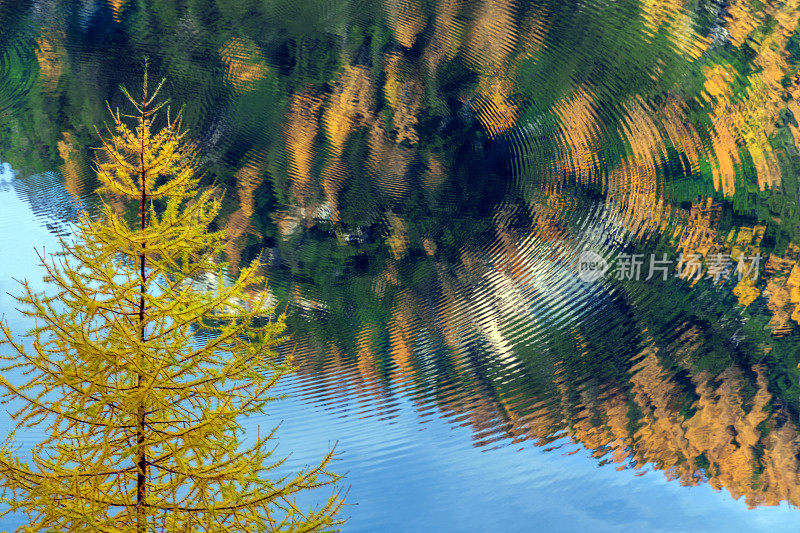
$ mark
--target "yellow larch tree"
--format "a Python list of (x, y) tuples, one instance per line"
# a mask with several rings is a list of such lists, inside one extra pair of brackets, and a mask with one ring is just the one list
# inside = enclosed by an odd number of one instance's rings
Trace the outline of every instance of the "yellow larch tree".
[[(206, 531), (322, 531), (337, 527), (344, 496), (339, 489), (315, 509), (301, 510), (295, 503), (295, 493), (336, 483), (341, 477), (329, 471), (333, 449), (318, 463), (290, 476), (273, 471), (284, 462), (274, 457), (274, 431), (245, 436), (242, 417), (262, 413), (277, 380), (291, 369), (272, 351), (284, 328), (283, 317), (265, 319), (266, 291), (256, 263), (242, 269), (235, 280), (223, 282), (225, 233), (208, 228), (221, 207), (212, 190), (199, 191), (198, 174), (183, 137), (179, 115), (171, 120), (148, 92), (145, 72), (143, 97), (136, 101), (126, 92), (136, 115), (113, 112), (109, 138), (103, 139), (96, 166), (102, 194), (131, 200), (139, 210), (133, 221), (103, 202), (100, 216), (83, 215), (58, 253), (40, 257), (51, 290), (39, 294), (25, 281), (18, 299), (21, 312), (37, 321), (26, 342), (16, 339), (4, 322), (0, 339), (5, 365), (0, 381), (6, 401), (14, 405), (15, 432), (43, 426), (45, 439), (28, 450), (15, 449), (10, 438), (0, 454), (0, 480), (6, 512), (26, 516), (29, 523), (19, 531), (187, 532)], [(196, 280), (213, 272), (218, 282), (213, 290), (198, 290)]]

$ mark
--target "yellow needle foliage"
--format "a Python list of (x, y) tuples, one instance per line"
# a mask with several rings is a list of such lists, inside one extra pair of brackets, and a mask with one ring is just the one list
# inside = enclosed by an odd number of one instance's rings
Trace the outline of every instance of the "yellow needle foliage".
[[(18, 457), (27, 453), (6, 445), (0, 453), (0, 483), (7, 512), (27, 516), (29, 523), (19, 531), (169, 532), (322, 531), (338, 525), (343, 496), (336, 490), (324, 504), (310, 511), (299, 510), (292, 499), (296, 493), (335, 483), (340, 477), (327, 470), (334, 454), (332, 450), (316, 465), (288, 477), (270, 471), (284, 462), (272, 457), (274, 431), (249, 436), (245, 447), (241, 417), (261, 413), (277, 380), (291, 369), (271, 349), (284, 328), (283, 316), (269, 321), (263, 318), (265, 302), (245, 297), (264, 282), (251, 264), (231, 283), (223, 283), (220, 253), (225, 243), (225, 234), (208, 230), (220, 207), (210, 190), (199, 192), (197, 172), (182, 141), (180, 120), (156, 115), (155, 94), (148, 96), (146, 73), (142, 100), (136, 101), (126, 93), (137, 113), (131, 117), (114, 112), (110, 139), (103, 139), (96, 167), (102, 191), (129, 199), (139, 208), (134, 221), (105, 204), (99, 217), (79, 219), (74, 239), (62, 242), (63, 251), (40, 259), (53, 290), (38, 294), (25, 281), (19, 301), (22, 312), (37, 321), (27, 344), (14, 340), (6, 323), (1, 325), (0, 345), (5, 347), (2, 385), (5, 400), (22, 406), (12, 414), (18, 431), (34, 426), (45, 427), (46, 438), (30, 450), (28, 462)], [(210, 272), (218, 273), (217, 287), (210, 291), (195, 290), (193, 280)]]

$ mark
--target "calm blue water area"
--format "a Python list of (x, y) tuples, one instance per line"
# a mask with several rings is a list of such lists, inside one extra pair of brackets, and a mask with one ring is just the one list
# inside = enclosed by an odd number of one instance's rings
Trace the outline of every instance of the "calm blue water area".
[[(410, 404), (402, 405), (391, 424), (372, 417), (340, 416), (320, 406), (307, 405), (294, 397), (272, 404), (270, 420), (282, 420), (279, 450), (294, 451), (289, 467), (309, 463), (327, 450), (327, 438), (338, 439), (338, 448), (343, 452), (337, 469), (349, 473), (350, 501), (354, 502), (345, 531), (548, 531), (563, 532), (586, 531), (655, 531), (666, 532), (695, 531), (796, 531), (800, 523), (795, 511), (787, 506), (748, 510), (743, 501), (734, 501), (727, 492), (716, 492), (707, 485), (686, 488), (668, 480), (659, 472), (648, 472), (640, 478), (634, 470), (617, 471), (611, 466), (601, 467), (583, 450), (568, 456), (576, 447), (564, 442), (566, 448), (549, 453), (532, 446), (508, 445), (489, 450), (475, 447), (469, 428), (452, 427), (438, 418), (421, 424)], [(308, 436), (308, 426), (320, 437), (315, 444)]]
[[(318, 460), (333, 442), (341, 454), (334, 470), (348, 474), (344, 485), (349, 487), (346, 532), (417, 532), (440, 531), (464, 532), (585, 531), (620, 532), (699, 532), (798, 531), (800, 515), (787, 505), (748, 510), (743, 500), (734, 501), (726, 491), (716, 492), (707, 484), (689, 488), (667, 480), (661, 472), (648, 471), (644, 476), (631, 469), (618, 471), (612, 466), (600, 467), (588, 452), (561, 438), (559, 449), (550, 452), (530, 444), (501, 441), (497, 447), (476, 447), (473, 430), (434, 416), (421, 421), (418, 408), (405, 396), (396, 397), (391, 419), (364, 412), (357, 403), (328, 405), (292, 392), (302, 387), (295, 377), (287, 377), (278, 388), (292, 396), (270, 403), (267, 415), (247, 421), (248, 431), (280, 423), (278, 455), (291, 455), (282, 470), (289, 473)], [(16, 280), (26, 278), (36, 287), (43, 287), (34, 247), (55, 250), (57, 242), (50, 213), (35, 215), (29, 202), (21, 198), (10, 169), (5, 166), (0, 177), (0, 312), (15, 332), (26, 331), (32, 322), (19, 316), (9, 293), (19, 292)], [(19, 432), (17, 442), (23, 449), (42, 438), (40, 432)], [(299, 503), (315, 503), (327, 494), (326, 490), (298, 498)], [(23, 524), (18, 517), (7, 517), (0, 522), (1, 528), (13, 528)], [(9, 429), (7, 417), (0, 424), (0, 428)]]

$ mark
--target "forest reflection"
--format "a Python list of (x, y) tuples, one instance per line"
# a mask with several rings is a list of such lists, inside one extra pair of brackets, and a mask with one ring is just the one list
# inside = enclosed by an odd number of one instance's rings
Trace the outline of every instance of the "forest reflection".
[[(452, 423), (473, 427), (477, 447), (531, 440), (544, 447), (561, 446), (565, 436), (617, 468), (654, 468), (688, 486), (706, 482), (754, 505), (800, 504), (800, 340), (800, 125), (800, 65), (799, 2), (654, 1), (517, 3), (509, 0), (437, 1), (405, 0), (283, 3), (118, 1), (19, 3), (0, 5), (2, 56), (0, 156), (17, 171), (16, 190), (57, 225), (82, 207), (93, 208), (92, 124), (104, 122), (105, 102), (118, 103), (117, 83), (136, 81), (145, 52), (175, 101), (186, 102), (186, 124), (205, 157), (206, 179), (225, 192), (222, 223), (232, 237), (225, 252), (234, 265), (261, 255), (275, 298), (290, 309), (291, 340), (285, 348), (300, 368), (302, 396), (323, 404), (357, 401), (365, 414), (390, 418), (398, 396), (416, 403), (422, 421), (438, 413)], [(618, 254), (763, 258), (759, 274), (726, 279), (604, 279), (588, 284), (577, 278), (576, 259), (587, 248)]]

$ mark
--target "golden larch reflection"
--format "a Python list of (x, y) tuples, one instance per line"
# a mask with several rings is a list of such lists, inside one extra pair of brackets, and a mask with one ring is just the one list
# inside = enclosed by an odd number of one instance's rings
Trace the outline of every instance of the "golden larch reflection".
[(486, 72), (495, 72), (501, 70), (509, 56), (514, 50), (517, 40), (517, 30), (515, 16), (516, 7), (513, 1), (507, 0), (478, 0), (476, 10), (470, 28), (466, 43), (466, 49), (467, 57), (477, 68)]
[(775, 254), (769, 256), (764, 268), (767, 281), (763, 294), (767, 299), (767, 306), (773, 313), (770, 323), (774, 335), (779, 336), (785, 335), (791, 332), (790, 320), (797, 321), (800, 316), (800, 268), (798, 268), (798, 258), (800, 258), (800, 248), (794, 244), (790, 244), (788, 249), (782, 257)]
[(375, 324), (365, 323), (362, 327), (357, 338), (356, 356), (357, 362), (357, 367), (363, 384), (361, 393), (371, 398), (380, 399), (383, 395), (383, 390), (378, 369), (374, 343), (377, 339)]
[(419, 0), (383, 0), (384, 9), (385, 9), (389, 23), (396, 41), (406, 48), (411, 48), (414, 44), (418, 34), (421, 32), (425, 24), (425, 17)]
[(60, 167), (61, 172), (64, 177), (64, 186), (67, 191), (77, 202), (84, 194), (84, 181), (81, 176), (81, 159), (70, 132), (62, 132), (62, 139), (57, 142), (57, 149), (63, 163)]
[(554, 104), (553, 110), (560, 122), (558, 155), (560, 156), (555, 162), (556, 172), (563, 173), (573, 173), (581, 183), (587, 184), (597, 178), (595, 169), (598, 165), (601, 127), (599, 121), (598, 113), (594, 103), (594, 96), (585, 88), (580, 87), (566, 98)]
[(262, 153), (250, 152), (245, 157), (246, 162), (235, 174), (236, 191), (238, 208), (229, 216), (226, 226), (226, 230), (228, 237), (225, 248), (225, 253), (234, 273), (241, 263), (242, 243), (242, 237), (253, 234), (253, 227), (251, 221), (255, 211), (255, 201), (254, 194), (256, 190), (263, 181), (265, 176), (265, 164), (261, 157)]
[(492, 138), (508, 131), (515, 126), (519, 114), (519, 110), (513, 99), (513, 84), (506, 75), (495, 76), (483, 78), (479, 92), (473, 105), (477, 118), (486, 129)]
[(695, 125), (687, 119), (686, 103), (674, 95), (669, 95), (665, 101), (661, 111), (663, 119), (660, 124), (664, 131), (669, 142), (677, 151), (685, 156), (689, 162), (691, 168), (687, 169), (693, 173), (699, 173), (699, 163), (705, 152), (702, 141)]
[(717, 161), (718, 180), (725, 195), (732, 195), (734, 191), (735, 165), (739, 165), (738, 144), (744, 145), (755, 168), (759, 189), (764, 190), (781, 186), (781, 171), (769, 141), (781, 112), (795, 106), (783, 97), (787, 92), (792, 93), (797, 90), (797, 78), (793, 77), (788, 88), (783, 87), (783, 80), (792, 69), (787, 60), (786, 44), (798, 25), (800, 1), (769, 3), (761, 11), (744, 2), (733, 2), (728, 9), (728, 31), (734, 44), (741, 47), (751, 33), (758, 33), (765, 16), (776, 23), (750, 41), (755, 54), (753, 61), (758, 68), (748, 76), (743, 94), (734, 94), (731, 85), (736, 81), (733, 68), (720, 65), (706, 68), (706, 93), (717, 103), (712, 118), (714, 127), (713, 146)]
[(711, 198), (706, 198), (705, 200), (692, 205), (686, 224), (677, 228), (678, 236), (677, 247), (685, 257), (697, 254), (703, 257), (707, 256), (717, 245), (718, 231), (718, 226), (722, 210), (722, 205)]
[(706, 37), (698, 34), (694, 29), (695, 23), (689, 8), (683, 0), (670, 0), (666, 1), (654, 0), (642, 0), (643, 13), (648, 33), (654, 34), (666, 29), (669, 40), (676, 50), (680, 51), (688, 61), (695, 60), (701, 57), (710, 44), (710, 40)]
[(360, 66), (345, 65), (330, 94), (322, 116), (323, 126), (330, 146), (329, 159), (322, 173), (322, 189), (325, 195), (327, 217), (334, 221), (338, 220), (338, 193), (347, 175), (347, 170), (340, 158), (343, 152), (345, 143), (355, 126), (371, 115), (373, 107), (373, 88), (368, 70)]
[(729, 4), (725, 16), (725, 27), (728, 33), (731, 43), (737, 46), (742, 46), (749, 35), (759, 26), (763, 23), (765, 13), (759, 9), (753, 9), (752, 3), (747, 0), (732, 0)]
[(43, 35), (39, 37), (35, 51), (39, 69), (39, 76), (45, 89), (49, 91), (55, 90), (62, 75), (64, 66), (63, 61), (66, 54), (62, 43), (64, 38), (61, 32), (50, 32), (46, 35)]
[[(731, 260), (738, 264), (739, 260), (755, 257), (762, 252), (760, 246), (766, 230), (766, 226), (760, 225), (752, 227), (742, 226), (736, 231), (731, 229), (731, 234), (728, 240), (733, 240), (731, 251)], [(751, 304), (761, 294), (761, 290), (756, 286), (756, 270), (745, 273), (737, 283), (732, 292), (737, 297), (739, 304), (745, 307)]]
[(623, 106), (624, 113), (620, 133), (629, 145), (631, 153), (620, 166), (616, 167), (608, 174), (607, 203), (621, 211), (622, 217), (621, 223), (638, 237), (643, 237), (648, 232), (662, 228), (669, 214), (669, 209), (661, 197), (659, 190), (659, 172), (665, 143), (655, 119), (656, 110), (638, 96)]
[(114, 20), (119, 23), (121, 20), (122, 11), (128, 2), (128, 0), (108, 0), (108, 3), (112, 11)]
[(237, 37), (229, 41), (220, 49), (219, 54), (226, 67), (226, 81), (241, 91), (253, 88), (254, 83), (264, 78), (269, 70), (267, 64), (255, 43), (243, 37)]
[(345, 142), (356, 124), (364, 118), (370, 116), (372, 105), (372, 87), (369, 72), (363, 67), (359, 66), (345, 65), (332, 90), (323, 114), (324, 129), (331, 146), (331, 157), (337, 157), (341, 155)]
[(392, 371), (392, 379), (399, 383), (412, 380), (414, 369), (413, 345), (414, 339), (414, 320), (415, 314), (410, 295), (406, 295), (400, 297), (392, 312), (392, 319), (389, 325), (389, 332), (391, 348), (391, 356), (395, 365)]
[(307, 93), (298, 93), (291, 97), (288, 109), (285, 129), (286, 147), (288, 154), (288, 171), (292, 179), (291, 185), (294, 198), (301, 207), (306, 207), (311, 195), (312, 175), (312, 167), (316, 149), (316, 139), (318, 132), (318, 115), (323, 102), (322, 99)]
[(407, 254), (408, 248), (410, 243), (407, 230), (404, 222), (401, 218), (390, 212), (387, 216), (389, 221), (390, 233), (386, 240), (386, 242), (393, 255), (395, 260), (400, 260)]
[(440, 64), (445, 61), (454, 58), (461, 44), (462, 25), (456, 21), (456, 17), (462, 4), (459, 0), (441, 0), (435, 4), (435, 16), (433, 25), (432, 36), (422, 55), (422, 63), (430, 75), (435, 74)]

